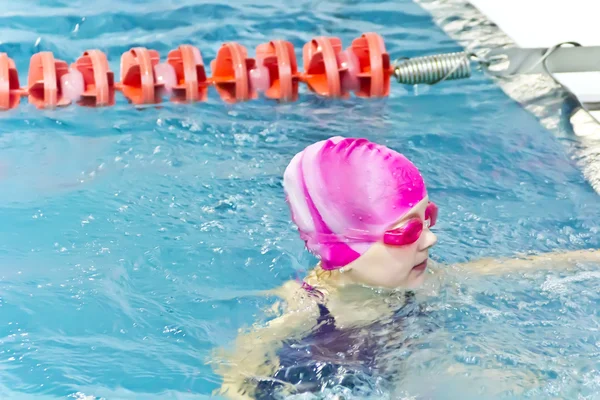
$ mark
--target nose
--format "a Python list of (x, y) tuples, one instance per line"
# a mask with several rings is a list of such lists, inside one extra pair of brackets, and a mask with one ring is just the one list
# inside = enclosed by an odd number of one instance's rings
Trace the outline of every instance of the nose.
[(423, 233), (421, 237), (421, 243), (420, 241), (419, 251), (423, 251), (428, 249), (434, 246), (437, 242), (437, 237), (431, 230), (427, 229), (423, 232)]

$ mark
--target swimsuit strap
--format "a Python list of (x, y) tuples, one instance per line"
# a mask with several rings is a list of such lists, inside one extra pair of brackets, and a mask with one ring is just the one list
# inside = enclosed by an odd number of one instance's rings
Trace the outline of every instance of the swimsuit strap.
[(302, 283), (302, 288), (308, 292), (312, 296), (318, 299), (319, 316), (317, 320), (317, 324), (320, 325), (320, 330), (324, 329), (331, 330), (335, 330), (335, 318), (331, 314), (329, 310), (325, 304), (324, 305), (325, 295), (321, 291), (305, 282)]
[(313, 297), (314, 297), (318, 298), (321, 302), (324, 301), (325, 297), (324, 293), (319, 290), (311, 285), (305, 282), (302, 282), (302, 284), (301, 288), (303, 289)]

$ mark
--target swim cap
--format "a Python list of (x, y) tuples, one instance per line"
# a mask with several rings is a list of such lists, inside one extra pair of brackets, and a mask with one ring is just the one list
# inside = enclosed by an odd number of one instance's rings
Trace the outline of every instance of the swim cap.
[[(308, 250), (321, 259), (321, 268), (329, 270), (340, 268), (357, 259), (378, 239), (372, 239), (381, 235), (427, 195), (425, 184), (419, 171), (405, 156), (386, 147), (364, 139), (335, 137), (312, 144), (294, 156), (284, 173), (283, 184), (286, 198), (291, 210), (292, 217)], [(369, 234), (364, 240), (344, 240), (344, 236), (355, 237), (355, 232), (365, 232)]]

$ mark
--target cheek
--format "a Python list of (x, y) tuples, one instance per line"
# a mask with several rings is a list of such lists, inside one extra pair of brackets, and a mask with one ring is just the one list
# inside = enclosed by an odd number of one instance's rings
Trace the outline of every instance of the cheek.
[(398, 247), (388, 246), (387, 252), (389, 257), (388, 268), (390, 279), (398, 282), (408, 279), (412, 269), (415, 264), (415, 260), (417, 252), (417, 245), (406, 246)]
[(417, 252), (417, 244), (406, 246), (387, 246), (379, 243), (374, 245), (368, 252), (359, 259), (360, 261), (352, 271), (352, 273), (357, 280), (371, 286), (378, 286), (395, 288), (407, 286), (412, 279), (411, 275), (411, 271), (415, 263)]
[(417, 253), (417, 243), (406, 246), (386, 246), (386, 249), (389, 256), (394, 265), (399, 269), (412, 269)]

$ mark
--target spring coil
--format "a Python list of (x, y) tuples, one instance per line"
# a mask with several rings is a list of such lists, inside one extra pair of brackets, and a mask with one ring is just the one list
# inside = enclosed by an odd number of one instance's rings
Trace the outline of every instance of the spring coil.
[(394, 67), (394, 75), (399, 83), (412, 85), (419, 84), (428, 84), (432, 85), (447, 80), (452, 80), (468, 78), (471, 76), (470, 55), (464, 52), (458, 52), (454, 53), (440, 54), (407, 59)]

